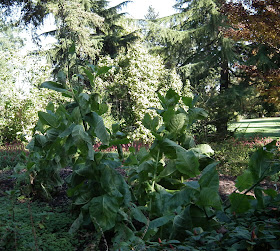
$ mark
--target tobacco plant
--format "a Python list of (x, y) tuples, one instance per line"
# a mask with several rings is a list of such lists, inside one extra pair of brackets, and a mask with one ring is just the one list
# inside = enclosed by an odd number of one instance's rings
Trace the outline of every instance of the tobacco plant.
[[(44, 82), (42, 87), (57, 91), (68, 97), (70, 101), (56, 107), (50, 102), (45, 112), (39, 112), (39, 120), (35, 128), (36, 132), (28, 147), (30, 152), (27, 163), (24, 167), (34, 193), (44, 192), (45, 196), (50, 197), (52, 192), (63, 183), (59, 173), (62, 168), (71, 168), (73, 173), (67, 178), (68, 188), (68, 195), (72, 200), (73, 208), (79, 212), (69, 231), (72, 234), (82, 226), (95, 227), (97, 239), (102, 239), (107, 246), (106, 235), (110, 233), (113, 250), (144, 250), (146, 244), (154, 245), (154, 241), (159, 238), (169, 245), (184, 242), (196, 228), (202, 231), (220, 231), (231, 214), (240, 215), (279, 203), (280, 199), (276, 191), (270, 189), (264, 190), (258, 185), (264, 178), (279, 171), (279, 152), (273, 142), (253, 154), (247, 171), (237, 179), (236, 187), (237, 191), (230, 195), (228, 201), (222, 202), (219, 195), (219, 176), (216, 170), (216, 163), (211, 157), (213, 151), (209, 145), (196, 143), (190, 132), (191, 125), (198, 120), (205, 118), (207, 114), (203, 109), (195, 107), (195, 98), (179, 96), (172, 88), (163, 96), (157, 93), (163, 109), (155, 109), (158, 115), (153, 118), (147, 113), (143, 120), (143, 125), (151, 132), (155, 139), (149, 150), (143, 148), (136, 152), (135, 148), (130, 148), (131, 154), (124, 160), (121, 145), (129, 142), (116, 123), (110, 130), (106, 128), (101, 117), (107, 110), (107, 106), (97, 92), (93, 92), (96, 77), (108, 71), (109, 67), (97, 68), (91, 65), (84, 69), (92, 87), (92, 91), (85, 90), (82, 86), (69, 83), (66, 76), (60, 72), (59, 82)], [(104, 152), (104, 150), (116, 145), (119, 153)], [(128, 175), (127, 179), (117, 171), (121, 168), (125, 168)], [(248, 195), (248, 191), (253, 191), (256, 199)], [(92, 149), (98, 141), (99, 149)]]
[[(218, 194), (219, 182), (218, 174), (215, 169), (216, 163), (214, 163), (211, 157), (213, 151), (209, 145), (204, 144), (196, 145), (194, 138), (189, 133), (191, 125), (197, 120), (207, 117), (205, 110), (194, 107), (195, 99), (188, 97), (180, 97), (175, 91), (170, 89), (165, 96), (158, 94), (163, 109), (156, 109), (158, 115), (152, 119), (147, 113), (144, 118), (143, 124), (151, 131), (155, 138), (154, 142), (148, 151), (143, 148), (136, 154), (132, 153), (126, 162), (129, 167), (129, 173), (128, 182), (132, 188), (134, 197), (142, 210), (149, 220), (143, 217), (137, 219), (148, 226), (147, 229), (143, 228), (142, 230), (145, 234), (144, 239), (149, 240), (152, 236), (162, 238), (171, 238), (175, 237), (179, 239), (185, 230), (189, 230), (195, 227), (201, 226), (206, 229), (216, 226), (217, 222), (209, 217), (212, 213), (212, 208), (221, 209), (221, 202)], [(188, 181), (188, 179), (196, 177), (196, 180)]]

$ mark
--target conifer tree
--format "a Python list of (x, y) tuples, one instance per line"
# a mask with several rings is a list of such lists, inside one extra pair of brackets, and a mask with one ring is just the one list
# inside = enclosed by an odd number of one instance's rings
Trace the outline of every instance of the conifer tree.
[[(151, 30), (150, 35), (156, 42), (155, 51), (162, 53), (168, 67), (177, 67), (184, 82), (189, 81), (195, 91), (199, 94), (210, 95), (209, 87), (210, 89), (209, 79), (211, 75), (216, 77), (212, 80), (213, 84), (214, 96), (213, 104), (207, 103), (211, 105), (212, 119), (211, 123), (215, 126), (218, 134), (225, 135), (227, 132), (227, 125), (231, 116), (230, 109), (232, 102), (232, 97), (228, 96), (229, 89), (232, 85), (231, 75), (233, 64), (239, 59), (237, 55), (241, 53), (241, 46), (228, 37), (224, 36), (224, 30), (227, 29), (227, 21), (226, 16), (220, 11), (222, 4), (226, 1), (210, 0), (177, 0), (174, 7), (180, 12), (169, 17), (160, 19), (152, 26), (154, 30)], [(161, 22), (161, 26), (157, 25)]]
[[(121, 47), (125, 47), (138, 37), (133, 33), (129, 33), (122, 27), (121, 23), (124, 13), (119, 14), (119, 12), (128, 1), (123, 2), (113, 7), (109, 7), (108, 1), (104, 0), (47, 0), (34, 1), (26, 0), (13, 1), (15, 0), (4, 1), (0, 0), (0, 6), (7, 11), (9, 15), (15, 6), (21, 9), (22, 15), (21, 21), (25, 24), (32, 24), (36, 27), (43, 23), (46, 16), (51, 13), (55, 18), (57, 29), (44, 35), (56, 35), (58, 42), (51, 54), (51, 58), (55, 68), (55, 73), (67, 66), (71, 74), (76, 71), (74, 65), (84, 65), (86, 62), (96, 64), (100, 55), (106, 55), (115, 56)], [(76, 50), (75, 56), (68, 57), (69, 49), (73, 55), (73, 42)]]

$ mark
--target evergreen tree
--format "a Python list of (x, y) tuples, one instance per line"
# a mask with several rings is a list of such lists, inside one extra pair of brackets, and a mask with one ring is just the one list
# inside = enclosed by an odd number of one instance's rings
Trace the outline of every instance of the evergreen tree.
[[(227, 132), (227, 125), (234, 110), (231, 111), (233, 99), (231, 88), (233, 83), (232, 75), (234, 63), (240, 59), (240, 53), (242, 56), (242, 46), (228, 37), (224, 36), (224, 32), (227, 28), (227, 21), (226, 17), (220, 10), (225, 1), (209, 0), (178, 0), (174, 7), (180, 12), (166, 18), (160, 19), (161, 27), (156, 23), (150, 34), (156, 42), (155, 52), (161, 52), (166, 61), (167, 67), (177, 67), (184, 82), (190, 81), (194, 91), (201, 95), (207, 96), (212, 95), (215, 106), (211, 105), (212, 119), (211, 123), (215, 126), (218, 134), (225, 135)], [(209, 78), (214, 77), (211, 81), (213, 85), (209, 85)], [(211, 103), (208, 97), (208, 105)]]
[[(70, 75), (77, 72), (77, 65), (84, 65), (86, 62), (96, 64), (100, 55), (106, 55), (115, 56), (121, 47), (125, 47), (137, 38), (136, 34), (127, 32), (123, 28), (121, 23), (124, 13), (118, 13), (127, 2), (123, 2), (116, 6), (112, 7), (108, 7), (108, 1), (104, 0), (60, 0), (56, 1), (52, 0), (46, 1), (47, 0), (35, 1), (26, 0), (14, 1), (0, 1), (0, 6), (6, 10), (6, 13), (10, 14), (14, 7), (20, 8), (22, 15), (21, 21), (25, 24), (32, 24), (36, 27), (43, 23), (46, 16), (51, 13), (55, 18), (57, 29), (44, 35), (56, 35), (58, 42), (51, 54), (51, 58), (55, 69), (54, 74), (66, 68)], [(73, 55), (74, 49), (73, 43), (75, 46), (75, 56), (70, 56), (69, 53)]]
[(147, 14), (143, 17), (147, 20), (156, 20), (159, 16), (159, 12), (156, 12), (155, 7), (154, 9), (151, 5), (148, 7)]
[[(79, 72), (77, 65), (84, 65), (88, 63), (96, 64), (101, 55), (109, 55), (113, 57), (116, 55), (119, 49), (126, 46), (137, 38), (135, 34), (126, 32), (122, 26), (121, 21), (123, 14), (118, 14), (118, 10), (120, 10), (126, 2), (124, 2), (114, 7), (108, 7), (108, 1), (102, 0), (90, 0), (86, 1), (77, 0), (73, 1), (61, 1), (58, 3), (53, 3), (50, 7), (55, 16), (58, 28), (56, 32), (56, 36), (59, 42), (53, 54), (53, 63), (55, 61), (56, 73), (67, 66), (68, 75), (72, 75)], [(73, 42), (75, 45), (75, 54), (73, 52)], [(75, 55), (69, 56), (69, 49), (71, 54)]]

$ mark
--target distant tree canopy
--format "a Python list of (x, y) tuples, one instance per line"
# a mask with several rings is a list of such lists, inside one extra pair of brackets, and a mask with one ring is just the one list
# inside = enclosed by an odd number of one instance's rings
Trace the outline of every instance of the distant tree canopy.
[[(34, 1), (28, 0), (14, 1), (0, 1), (0, 5), (6, 14), (11, 14), (16, 7), (22, 13), (17, 23), (32, 24), (35, 28), (44, 23), (44, 18), (50, 14), (54, 15), (57, 29), (49, 32), (44, 35), (55, 35), (58, 41), (54, 49), (51, 53), (51, 58), (55, 68), (53, 73), (57, 74), (61, 70), (69, 69), (72, 74), (76, 73), (74, 65), (83, 65), (87, 63), (97, 63), (99, 56), (104, 55), (116, 56), (120, 48), (125, 47), (130, 43), (137, 39), (137, 35), (126, 31), (121, 24), (124, 13), (118, 13), (127, 2), (127, 1), (113, 7), (108, 7), (108, 1), (104, 0), (71, 0), (73, 1), (61, 0), (57, 1), (51, 0)], [(76, 47), (76, 57), (69, 61), (68, 54), (70, 47), (74, 43)]]

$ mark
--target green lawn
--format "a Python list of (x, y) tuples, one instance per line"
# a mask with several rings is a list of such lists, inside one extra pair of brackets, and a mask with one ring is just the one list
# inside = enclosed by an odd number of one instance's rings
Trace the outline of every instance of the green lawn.
[(273, 118), (269, 118), (249, 119), (245, 119), (238, 122), (232, 123), (230, 126), (230, 130), (236, 130), (236, 136), (253, 137), (257, 136), (264, 137), (268, 137), (276, 139), (280, 138), (280, 117), (275, 117)]

